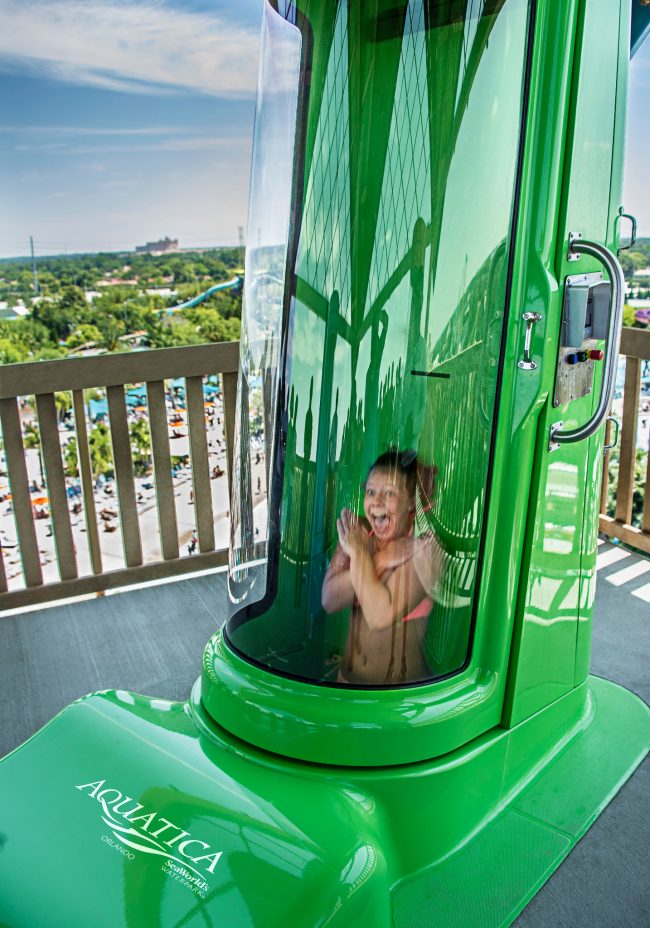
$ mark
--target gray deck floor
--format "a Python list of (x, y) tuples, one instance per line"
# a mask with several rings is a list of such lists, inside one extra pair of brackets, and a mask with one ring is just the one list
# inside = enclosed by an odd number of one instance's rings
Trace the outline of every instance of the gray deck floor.
[[(225, 575), (220, 573), (0, 618), (0, 757), (24, 741), (71, 701), (94, 690), (117, 688), (170, 699), (185, 699), (200, 670), (200, 658), (205, 642), (224, 619)], [(650, 760), (646, 760), (516, 921), (517, 928), (650, 928)], [(650, 573), (638, 573), (643, 566), (621, 573), (643, 560), (634, 555), (627, 556), (599, 570), (594, 624), (592, 672), (618, 682), (650, 702), (650, 604), (644, 594)], [(602, 545), (602, 553), (614, 550), (611, 545)]]

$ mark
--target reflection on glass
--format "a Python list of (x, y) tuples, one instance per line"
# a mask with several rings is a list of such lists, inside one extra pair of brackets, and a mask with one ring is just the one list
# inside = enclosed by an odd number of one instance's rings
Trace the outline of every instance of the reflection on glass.
[[(283, 390), (261, 396), (261, 419), (279, 412), (282, 438), (266, 455), (278, 491), (277, 525), (269, 524), (269, 549), (259, 593), (242, 588), (225, 631), (231, 644), (248, 658), (291, 676), (339, 685), (376, 686), (421, 682), (459, 670), (468, 652), (496, 397), (496, 384), (506, 299), (506, 280), (522, 110), (522, 91), (528, 16), (528, 0), (447, 4), (414, 0), (392, 5), (304, 1), (290, 4), (292, 20), (303, 30), (309, 88), (300, 115), (299, 170), (294, 174), (291, 267), (286, 293), (289, 311), (282, 331), (280, 297), (265, 304), (273, 331), (286, 339), (281, 359)], [(239, 567), (255, 562), (256, 551), (246, 549), (242, 521)], [(254, 479), (242, 468), (243, 484)]]
[(263, 22), (248, 226), (249, 240), (246, 256), (245, 283), (237, 405), (239, 416), (235, 436), (231, 510), (231, 532), (229, 586), (232, 602), (260, 600), (265, 594), (269, 483), (278, 423), (278, 370), (282, 329), (299, 71), (302, 39), (300, 31), (266, 4)]

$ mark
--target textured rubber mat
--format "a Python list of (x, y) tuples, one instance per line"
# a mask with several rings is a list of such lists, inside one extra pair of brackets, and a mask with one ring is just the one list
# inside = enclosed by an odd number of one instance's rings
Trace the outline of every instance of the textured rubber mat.
[(415, 878), (409, 880), (398, 889), (393, 898), (393, 918), (395, 928), (493, 928), (509, 923), (531, 894), (531, 887), (538, 888), (566, 854), (572, 845), (570, 838), (516, 811), (509, 811), (497, 818), (482, 832), (448, 860), (437, 865)]
[[(503, 810), (453, 854), (399, 884), (393, 896), (393, 928), (501, 928), (510, 924), (564, 858), (644, 757), (648, 746), (648, 712), (643, 703), (615, 684), (592, 677), (584, 728), (559, 751)], [(509, 762), (515, 765), (522, 749), (512, 746)]]

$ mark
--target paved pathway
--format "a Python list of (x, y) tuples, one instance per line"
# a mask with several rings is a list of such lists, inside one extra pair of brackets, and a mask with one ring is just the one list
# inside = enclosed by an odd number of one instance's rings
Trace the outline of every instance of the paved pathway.
[[(604, 582), (615, 587), (621, 587), (623, 592), (645, 603), (650, 604), (650, 559), (630, 551), (622, 546), (617, 546), (600, 541), (601, 549), (597, 558), (597, 569)], [(650, 621), (650, 610), (648, 610), (648, 618)]]

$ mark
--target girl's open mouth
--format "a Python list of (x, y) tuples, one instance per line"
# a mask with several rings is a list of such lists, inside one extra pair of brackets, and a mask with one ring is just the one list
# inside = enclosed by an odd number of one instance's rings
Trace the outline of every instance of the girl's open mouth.
[(381, 533), (386, 530), (389, 526), (390, 522), (390, 517), (386, 514), (382, 514), (378, 515), (376, 514), (371, 516), (371, 519), (373, 527), (376, 532)]

